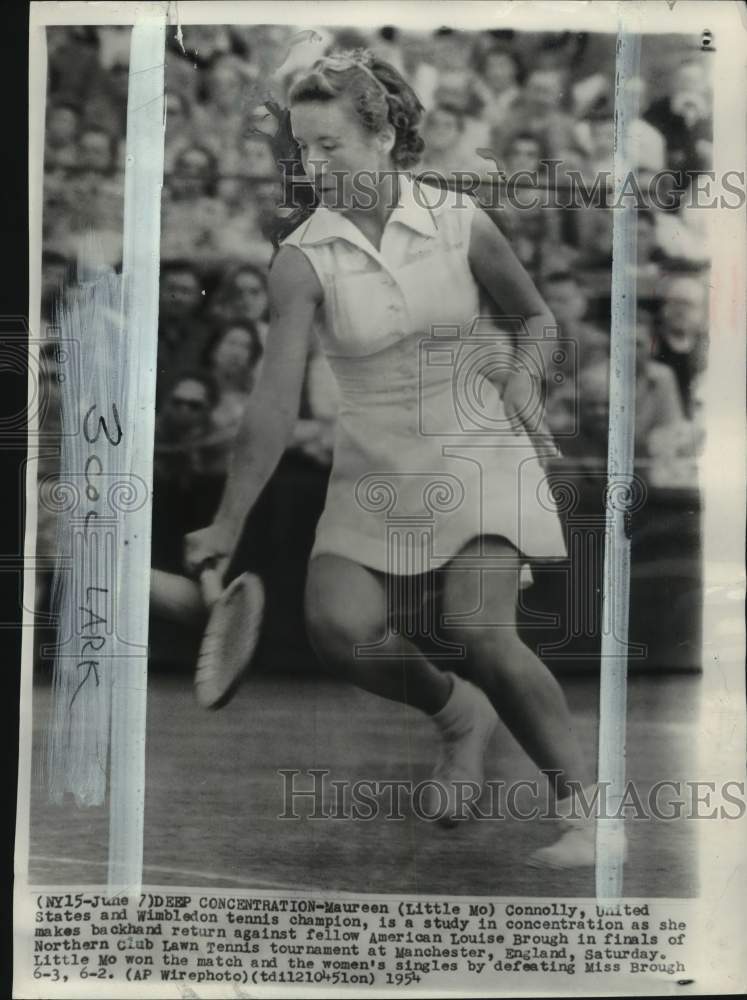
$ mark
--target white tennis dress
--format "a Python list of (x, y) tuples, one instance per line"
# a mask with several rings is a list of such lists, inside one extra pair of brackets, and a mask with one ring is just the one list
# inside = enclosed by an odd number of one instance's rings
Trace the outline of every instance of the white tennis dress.
[(510, 350), (508, 340), (490, 324), (486, 333), (479, 323), (479, 290), (468, 261), (470, 230), (476, 206), (470, 197), (421, 185), (405, 174), (400, 175), (399, 203), (388, 219), (378, 251), (354, 224), (339, 213), (321, 207), (283, 242), (302, 251), (314, 269), (325, 293), (319, 325), (321, 345), (338, 383), (340, 398), (332, 472), (312, 554), (334, 553), (381, 571), (401, 575), (420, 573), (447, 563), (473, 538), (489, 535), (505, 536), (527, 559), (564, 557), (565, 545), (555, 505), (529, 436), (510, 431), (497, 387), (482, 374)]

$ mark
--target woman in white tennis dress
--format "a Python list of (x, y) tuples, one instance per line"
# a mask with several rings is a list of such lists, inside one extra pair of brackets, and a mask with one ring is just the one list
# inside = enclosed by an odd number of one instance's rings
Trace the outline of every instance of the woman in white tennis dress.
[(335, 456), (327, 500), (312, 555), (335, 553), (385, 573), (394, 570), (389, 542), (393, 526), (411, 522), (428, 551), (410, 547), (399, 553), (398, 573), (420, 573), (448, 562), (474, 537), (502, 536), (527, 557), (565, 556), (563, 537), (550, 499), (541, 488), (542, 468), (525, 430), (512, 431), (497, 386), (485, 378), (485, 370), (503, 379), (511, 362), (510, 337), (480, 320), (479, 289), (467, 258), (476, 203), (464, 195), (417, 184), (405, 173), (398, 174), (398, 202), (385, 224), (379, 249), (345, 215), (322, 206), (282, 243), (299, 249), (313, 269), (323, 292), (322, 346), (337, 381), (340, 398)]
[[(500, 232), (469, 196), (422, 186), (407, 174), (423, 147), (417, 131), (423, 107), (396, 69), (371, 55), (325, 58), (294, 84), (290, 97), (291, 121), (307, 177), (313, 182), (320, 205), (283, 241), (270, 272), (271, 322), (262, 377), (248, 404), (224, 498), (214, 524), (187, 538), (187, 563), (192, 570), (231, 553), (246, 515), (278, 462), (293, 429), (312, 328), (319, 327), (322, 346), (339, 386), (340, 402), (331, 479), (310, 562), (307, 583), (307, 624), (312, 642), (326, 665), (349, 681), (376, 694), (413, 705), (433, 717), (443, 737), (428, 808), (446, 822), (458, 818), (458, 782), (482, 781), (483, 756), (499, 714), (540, 768), (554, 775), (559, 814), (566, 814), (573, 789), (590, 783), (563, 694), (552, 675), (520, 639), (514, 621), (523, 564), (566, 555), (560, 526), (527, 425), (536, 386), (527, 368), (513, 365), (511, 339), (480, 318), (480, 285), (507, 316), (524, 317), (526, 344), (541, 340), (554, 320)], [(533, 865), (563, 867), (594, 863), (594, 826), (565, 818), (568, 828), (558, 841), (531, 856)], [(439, 669), (433, 650), (442, 651), (458, 673)]]

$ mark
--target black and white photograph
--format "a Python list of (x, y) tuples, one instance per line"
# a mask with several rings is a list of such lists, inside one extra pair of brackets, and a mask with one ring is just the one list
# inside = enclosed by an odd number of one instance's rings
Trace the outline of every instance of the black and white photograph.
[(744, 720), (745, 6), (736, 3), (420, 3), (31, 4), (31, 274), (26, 558), (15, 918), (15, 997), (260, 996), (270, 989), (491, 992), (741, 993), (746, 963), (733, 947), (746, 907), (729, 874), (744, 859)]

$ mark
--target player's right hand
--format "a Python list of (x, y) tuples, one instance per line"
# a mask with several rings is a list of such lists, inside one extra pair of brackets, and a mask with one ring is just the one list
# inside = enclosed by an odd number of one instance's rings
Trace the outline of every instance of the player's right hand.
[(225, 567), (231, 555), (236, 542), (236, 533), (232, 526), (220, 521), (216, 521), (209, 526), (190, 533), (185, 536), (184, 560), (186, 569), (192, 574), (198, 574), (207, 567), (220, 569)]

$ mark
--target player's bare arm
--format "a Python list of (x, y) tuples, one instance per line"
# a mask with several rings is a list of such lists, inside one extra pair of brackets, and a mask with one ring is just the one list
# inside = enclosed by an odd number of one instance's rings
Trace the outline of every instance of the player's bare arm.
[(243, 521), (275, 469), (290, 438), (298, 413), (300, 396), (314, 315), (322, 295), (320, 286), (311, 266), (298, 250), (289, 246), (280, 250), (270, 271), (269, 290), (271, 320), (265, 362), (259, 384), (249, 400), (234, 446), (228, 478), (221, 503), (213, 524), (186, 537), (185, 556), (187, 568), (194, 571), (207, 561), (228, 556), (236, 543)]

